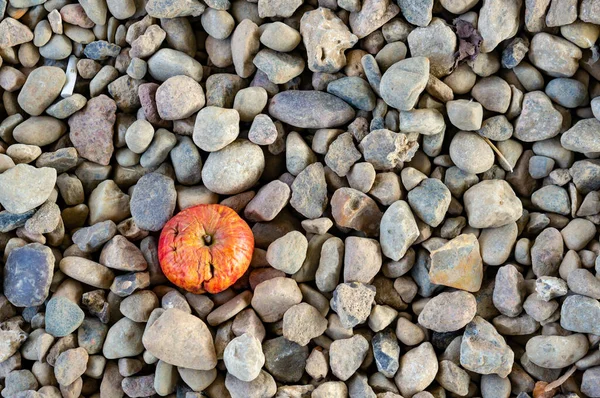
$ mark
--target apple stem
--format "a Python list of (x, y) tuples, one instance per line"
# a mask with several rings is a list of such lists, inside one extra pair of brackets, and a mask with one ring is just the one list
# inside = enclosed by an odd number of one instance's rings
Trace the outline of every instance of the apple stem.
[(206, 245), (210, 245), (212, 242), (212, 236), (208, 235), (204, 235), (203, 238), (204, 242)]

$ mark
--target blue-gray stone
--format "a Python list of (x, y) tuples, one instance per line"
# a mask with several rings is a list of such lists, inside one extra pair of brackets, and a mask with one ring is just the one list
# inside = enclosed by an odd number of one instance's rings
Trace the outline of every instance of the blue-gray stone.
[(417, 252), (417, 258), (415, 263), (411, 270), (411, 276), (417, 285), (418, 287), (418, 293), (423, 297), (431, 297), (435, 291), (439, 290), (443, 286), (432, 283), (429, 276), (429, 271), (431, 264), (431, 259), (428, 251), (424, 249), (419, 249)]
[(501, 58), (502, 67), (507, 69), (511, 69), (517, 66), (524, 58), (529, 49), (529, 40), (525, 38), (517, 37), (512, 40), (504, 50), (502, 53), (502, 60)]
[(352, 76), (350, 77), (344, 77), (330, 82), (327, 87), (327, 92), (336, 96), (342, 99), (356, 108), (367, 111), (371, 111), (375, 108), (376, 102), (376, 97), (367, 81), (357, 76)]
[(281, 382), (292, 383), (298, 382), (302, 377), (309, 353), (308, 346), (301, 346), (282, 337), (279, 337), (263, 342), (263, 350), (265, 357), (265, 368), (275, 379)]
[(56, 337), (63, 337), (68, 335), (75, 331), (82, 323), (84, 319), (84, 313), (77, 304), (65, 297), (59, 297), (54, 297), (47, 303), (45, 316), (46, 332)]
[(79, 347), (85, 348), (89, 355), (98, 354), (102, 352), (102, 348), (108, 331), (108, 326), (102, 323), (99, 319), (93, 318), (85, 318), (78, 331), (78, 343)]
[(569, 172), (578, 191), (582, 194), (587, 194), (592, 191), (596, 191), (600, 189), (600, 160), (596, 159), (587, 159), (583, 160), (577, 161), (569, 168)]
[(383, 117), (377, 116), (371, 120), (370, 127), (370, 131), (385, 129), (385, 122)]
[(172, 179), (161, 174), (155, 173), (149, 173), (141, 178), (135, 186), (132, 194), (130, 203), (131, 213), (135, 223), (141, 229), (149, 231), (159, 231), (172, 216), (175, 208), (177, 195), (174, 184)]
[(331, 94), (318, 91), (312, 91), (292, 90), (276, 94), (270, 101), (268, 111), (271, 116), (283, 122), (295, 127), (316, 129), (336, 127), (350, 122), (355, 116), (355, 111), (350, 105), (341, 99)]
[(32, 209), (24, 213), (17, 214), (6, 211), (0, 211), (0, 233), (4, 233), (9, 232), (25, 225), (25, 222), (35, 214), (36, 210)]
[(114, 57), (118, 56), (121, 50), (121, 47), (115, 44), (103, 40), (100, 40), (89, 43), (84, 50), (84, 54), (87, 58), (95, 60), (104, 60), (110, 57)]
[(366, 54), (361, 59), (361, 63), (367, 79), (371, 87), (375, 93), (379, 94), (379, 88), (381, 80), (382, 75), (378, 64), (374, 56), (370, 54)]
[(427, 178), (421, 182), (421, 184), (413, 189), (408, 194), (408, 201), (414, 213), (425, 223), (433, 227), (437, 227), (442, 222), (450, 204), (451, 198), (451, 194), (449, 190), (440, 180), (433, 178)]
[(375, 361), (378, 371), (388, 378), (394, 377), (399, 367), (400, 346), (399, 345), (395, 333), (390, 329), (386, 330), (375, 334), (372, 340), (373, 352)]
[(569, 108), (576, 108), (583, 104), (588, 93), (586, 85), (576, 79), (562, 78), (557, 78), (550, 81), (547, 85), (545, 89), (546, 94), (555, 102), (564, 107)]
[(31, 307), (43, 304), (48, 296), (54, 268), (55, 258), (50, 248), (38, 243), (32, 243), (19, 248), (14, 248), (10, 253), (7, 260), (4, 271), (4, 293), (7, 298), (14, 306), (21, 307)]

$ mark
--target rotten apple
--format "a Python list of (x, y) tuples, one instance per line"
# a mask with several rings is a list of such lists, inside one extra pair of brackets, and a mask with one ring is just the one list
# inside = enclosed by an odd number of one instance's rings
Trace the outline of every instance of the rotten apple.
[(202, 204), (183, 210), (166, 223), (160, 235), (158, 253), (159, 260), (163, 273), (174, 284), (192, 293), (218, 293), (233, 285), (248, 269), (254, 249), (254, 237), (248, 224), (231, 208), (215, 204)]

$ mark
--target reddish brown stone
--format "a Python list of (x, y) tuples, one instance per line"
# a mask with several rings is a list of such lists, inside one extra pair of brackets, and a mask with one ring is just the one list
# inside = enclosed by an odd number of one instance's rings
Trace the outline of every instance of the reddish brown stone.
[(331, 200), (332, 214), (336, 222), (340, 226), (350, 228), (364, 232), (370, 236), (374, 236), (378, 235), (380, 223), (383, 214), (378, 207), (375, 201), (365, 194), (357, 190), (350, 188), (339, 188), (333, 195)]
[(104, 165), (109, 165), (114, 150), (113, 141), (114, 125), (116, 118), (116, 113), (117, 107), (115, 101), (103, 94), (88, 101), (84, 108), (73, 115), (68, 122), (71, 130), (70, 135), (70, 139), (77, 150), (80, 156), (94, 162)]
[(83, 28), (93, 28), (95, 25), (93, 21), (88, 17), (83, 7), (79, 4), (68, 4), (60, 9), (60, 14), (62, 18), (63, 22), (71, 24), (76, 25)]
[(138, 90), (138, 94), (143, 111), (147, 121), (154, 125), (161, 127), (169, 128), (171, 122), (161, 119), (158, 113), (157, 104), (155, 99), (157, 90), (160, 86), (155, 83), (145, 83), (140, 85)]

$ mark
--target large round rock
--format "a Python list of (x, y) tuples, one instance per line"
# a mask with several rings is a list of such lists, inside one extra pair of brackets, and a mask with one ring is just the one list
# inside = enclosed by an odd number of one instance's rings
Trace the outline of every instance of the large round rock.
[(172, 179), (161, 174), (155, 173), (150, 173), (140, 178), (134, 189), (130, 203), (131, 214), (137, 226), (141, 229), (149, 231), (159, 231), (172, 216), (175, 208), (177, 195), (174, 184)]
[(4, 268), (4, 293), (9, 301), (14, 305), (18, 307), (29, 307), (42, 305), (48, 296), (53, 273), (55, 259), (51, 249), (38, 243), (33, 243), (11, 250)]
[(265, 159), (262, 151), (259, 146), (254, 144), (249, 141), (240, 139), (235, 141), (224, 148), (218, 151), (210, 153), (202, 170), (202, 179), (206, 187), (213, 192), (225, 195), (230, 195), (240, 193), (252, 187), (259, 179), (262, 174), (265, 167)]

